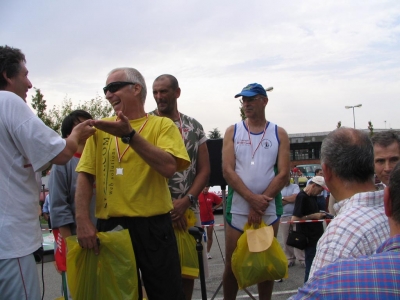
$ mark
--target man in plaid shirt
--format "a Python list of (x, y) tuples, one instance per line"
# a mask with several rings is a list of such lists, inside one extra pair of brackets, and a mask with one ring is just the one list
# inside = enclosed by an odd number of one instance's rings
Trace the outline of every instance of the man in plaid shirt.
[(337, 216), (331, 222), (317, 244), (317, 251), (311, 269), (309, 277), (310, 279), (316, 271), (340, 258), (353, 258), (361, 256), (374, 254), (379, 246), (389, 237), (389, 228), (383, 205), (383, 190), (377, 190), (374, 184), (374, 157), (373, 146), (367, 133), (350, 128), (340, 128), (330, 133), (324, 140), (321, 149), (321, 162), (326, 184), (332, 194), (338, 202), (333, 206)]
[(400, 274), (399, 270), (400, 260), (400, 163), (398, 163), (393, 170), (390, 177), (389, 186), (385, 188), (384, 195), (384, 207), (386, 216), (389, 218), (390, 238), (383, 243), (377, 250), (376, 254), (369, 256), (364, 256), (353, 259), (340, 260), (317, 271), (311, 279), (299, 290), (297, 295), (291, 297), (290, 299), (307, 299), (311, 298), (320, 299), (399, 299), (400, 295)]

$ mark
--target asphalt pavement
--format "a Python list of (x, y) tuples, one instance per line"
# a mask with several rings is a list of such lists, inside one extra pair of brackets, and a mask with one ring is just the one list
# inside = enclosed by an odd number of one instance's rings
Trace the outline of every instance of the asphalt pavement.
[[(224, 257), (225, 241), (224, 236), (223, 215), (215, 215), (215, 223), (219, 226), (215, 226), (215, 232), (213, 245), (211, 251), (212, 259), (207, 260), (209, 272), (209, 276), (206, 279), (206, 287), (207, 299), (212, 299), (219, 300), (223, 299), (223, 293), (221, 285), (224, 266)], [(289, 277), (281, 282), (276, 282), (274, 285), (273, 295), (272, 299), (278, 299), (276, 300), (286, 299), (297, 292), (297, 288), (303, 286), (304, 274), (305, 269), (298, 264), (289, 269)], [(61, 296), (61, 276), (56, 271), (53, 265), (53, 255), (46, 255), (44, 259), (43, 268), (43, 279), (45, 290), (44, 300), (52, 300)], [(236, 299), (258, 299), (257, 286), (252, 286), (247, 288), (247, 292), (253, 296), (249, 296), (244, 290), (240, 290)], [(196, 279), (192, 300), (202, 300), (200, 281)], [(42, 264), (38, 264), (37, 267), (41, 281), (42, 279)], [(278, 239), (283, 246), (282, 237), (278, 231)]]

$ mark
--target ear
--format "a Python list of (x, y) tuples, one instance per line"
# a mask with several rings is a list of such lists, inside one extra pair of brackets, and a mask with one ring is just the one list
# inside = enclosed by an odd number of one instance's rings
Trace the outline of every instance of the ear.
[(392, 202), (389, 191), (389, 187), (386, 186), (384, 190), (384, 205), (385, 213), (387, 217), (391, 217), (393, 213), (392, 210)]
[(178, 87), (175, 92), (175, 96), (177, 100), (179, 98), (181, 93), (181, 89)]
[(7, 84), (10, 84), (11, 83), (11, 79), (8, 77), (7, 76), (6, 71), (3, 71), (2, 75), (3, 77), (7, 82)]
[(332, 175), (332, 171), (324, 162), (321, 166), (321, 167), (323, 171), (325, 182), (327, 181), (331, 181), (333, 174)]
[(141, 92), (143, 88), (140, 84), (136, 84), (132, 86), (133, 92), (134, 90), (135, 95), (139, 95)]

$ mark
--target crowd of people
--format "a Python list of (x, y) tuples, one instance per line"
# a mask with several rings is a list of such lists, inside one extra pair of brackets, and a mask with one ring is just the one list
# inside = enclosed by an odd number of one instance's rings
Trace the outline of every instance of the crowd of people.
[[(177, 102), (181, 92), (177, 78), (168, 74), (159, 75), (153, 82), (153, 95), (157, 108), (149, 113), (144, 111), (147, 89), (142, 73), (133, 68), (115, 68), (108, 73), (103, 91), (116, 115), (96, 121), (87, 111), (76, 110), (64, 117), (60, 136), (41, 121), (26, 104), (27, 91), (31, 88), (24, 54), (17, 48), (0, 46), (0, 134), (2, 138), (0, 179), (0, 295), (6, 299), (40, 299), (39, 279), (33, 253), (40, 248), (42, 239), (37, 212), (40, 189), (36, 179), (37, 173), (52, 166), (50, 174), (47, 217), (51, 216), (52, 230), (63, 239), (75, 234), (80, 246), (98, 254), (101, 250), (97, 237), (97, 232), (110, 231), (119, 225), (129, 231), (138, 269), (137, 286), (143, 283), (148, 299), (191, 299), (195, 280), (182, 275), (175, 232), (188, 230), (187, 215), (194, 214), (197, 225), (206, 227), (208, 241), (203, 253), (205, 273), (213, 240), (214, 210), (223, 204), (219, 197), (209, 192), (210, 165), (205, 133), (201, 124), (196, 119), (179, 112)], [(224, 300), (237, 299), (238, 285), (232, 270), (232, 256), (246, 223), (258, 225), (262, 222), (272, 227), (276, 238), (280, 226), (285, 240), (292, 226), (307, 236), (308, 242), (304, 250), (284, 245), (289, 268), (298, 261), (305, 269), (304, 285), (292, 299), (350, 297), (394, 298), (400, 296), (398, 263), (400, 259), (398, 254), (400, 231), (400, 166), (396, 166), (400, 156), (400, 138), (394, 130), (376, 133), (372, 139), (364, 132), (348, 128), (340, 128), (330, 133), (323, 141), (321, 151), (321, 167), (303, 190), (290, 182), (290, 144), (286, 130), (266, 119), (267, 93), (261, 84), (253, 83), (244, 87), (234, 98), (240, 97), (245, 119), (229, 127), (224, 134), (222, 154), (222, 171), (229, 188), (225, 206), (225, 267), (223, 277)], [(274, 280), (257, 283), (259, 299), (271, 299)], [(328, 199), (335, 217), (324, 230), (323, 222), (308, 222), (327, 218)], [(382, 183), (374, 184), (374, 173)], [(143, 298), (143, 290), (139, 289), (139, 299)]]

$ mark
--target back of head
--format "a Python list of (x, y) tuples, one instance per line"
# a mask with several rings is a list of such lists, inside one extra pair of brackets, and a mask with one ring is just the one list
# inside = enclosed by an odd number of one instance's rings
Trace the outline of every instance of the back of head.
[(392, 215), (391, 217), (396, 223), (400, 225), (400, 163), (397, 163), (397, 164), (391, 173), (389, 181), (389, 191), (391, 202), (392, 211)]
[(83, 110), (76, 110), (74, 111), (73, 111), (65, 117), (62, 123), (61, 128), (62, 138), (67, 138), (71, 133), (74, 127), (78, 124), (83, 120), (93, 119), (91, 115), (87, 112)]
[(141, 92), (141, 99), (144, 104), (146, 99), (147, 93), (147, 89), (146, 84), (144, 78), (141, 73), (137, 70), (133, 68), (123, 67), (125, 68), (116, 68), (110, 71), (109, 75), (118, 71), (122, 71), (125, 73), (126, 77), (126, 81), (139, 84), (142, 87)]
[(383, 131), (375, 133), (374, 134), (371, 139), (373, 145), (378, 145), (385, 148), (394, 143), (397, 142), (400, 147), (400, 140), (399, 133), (393, 130), (386, 130), (388, 131)]
[(367, 133), (355, 129), (342, 127), (331, 132), (323, 141), (321, 149), (321, 163), (324, 164), (332, 170), (341, 180), (356, 183), (364, 183), (373, 179), (374, 173), (374, 163), (373, 146)]
[(21, 62), (26, 63), (25, 56), (19, 49), (10, 47), (6, 45), (7, 46), (0, 46), (0, 90), (4, 90), (7, 86), (7, 82), (4, 77), (3, 73), (5, 73), (8, 78), (11, 78), (15, 76), (20, 72)]

